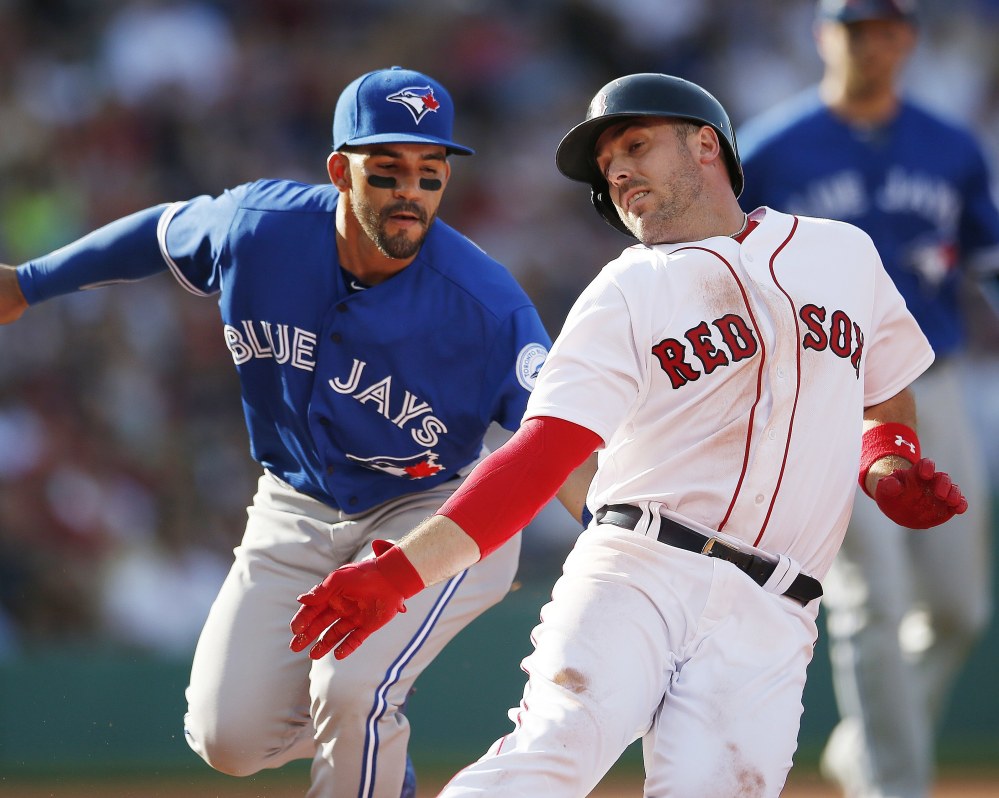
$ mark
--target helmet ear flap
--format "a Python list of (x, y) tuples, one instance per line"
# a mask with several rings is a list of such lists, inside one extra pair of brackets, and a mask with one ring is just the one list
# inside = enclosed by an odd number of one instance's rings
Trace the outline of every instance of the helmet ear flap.
[(609, 198), (607, 186), (600, 187), (596, 186), (591, 186), (591, 201), (596, 210), (606, 222), (620, 232), (634, 238), (634, 233), (628, 229), (618, 214), (617, 209)]

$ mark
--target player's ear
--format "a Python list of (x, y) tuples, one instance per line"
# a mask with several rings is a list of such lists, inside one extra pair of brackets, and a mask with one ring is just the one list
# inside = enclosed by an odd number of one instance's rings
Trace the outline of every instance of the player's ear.
[(720, 159), (724, 164), (724, 155), (722, 150), (718, 133), (710, 125), (702, 125), (698, 131), (697, 136), (697, 149), (698, 157), (701, 163), (706, 164), (716, 159)]
[(327, 168), (331, 183), (341, 191), (347, 190), (350, 186), (350, 181), (349, 158), (343, 153), (334, 151), (329, 154), (327, 161)]

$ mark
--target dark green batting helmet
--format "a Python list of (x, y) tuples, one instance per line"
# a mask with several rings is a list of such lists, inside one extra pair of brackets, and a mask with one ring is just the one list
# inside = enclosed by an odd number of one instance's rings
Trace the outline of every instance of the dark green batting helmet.
[(596, 165), (594, 148), (600, 136), (609, 126), (630, 117), (657, 117), (682, 119), (711, 127), (717, 132), (724, 154), (731, 184), (737, 198), (742, 192), (744, 180), (734, 129), (726, 111), (715, 97), (695, 83), (670, 75), (655, 73), (639, 73), (618, 78), (602, 87), (591, 101), (584, 121), (576, 125), (564, 136), (557, 149), (556, 164), (560, 172), (571, 179), (590, 184), (593, 206), (609, 224), (628, 235), (634, 235), (621, 220), (607, 193), (608, 184)]

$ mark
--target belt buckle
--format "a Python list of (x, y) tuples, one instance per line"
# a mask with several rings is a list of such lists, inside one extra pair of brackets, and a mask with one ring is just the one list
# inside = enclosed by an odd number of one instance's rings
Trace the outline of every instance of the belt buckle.
[(709, 537), (701, 549), (701, 553), (709, 557), (718, 557), (720, 553), (715, 551), (716, 548), (729, 549), (733, 548), (717, 537)]

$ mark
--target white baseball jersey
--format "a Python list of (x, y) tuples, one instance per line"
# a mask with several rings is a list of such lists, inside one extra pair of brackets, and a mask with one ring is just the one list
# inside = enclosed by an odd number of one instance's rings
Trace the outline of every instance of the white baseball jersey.
[(868, 235), (844, 223), (787, 215), (762, 207), (750, 217), (760, 222), (741, 245), (730, 237), (716, 237), (692, 244), (633, 246), (604, 268), (575, 303), (541, 373), (524, 417), (555, 416), (592, 429), (606, 442), (586, 503), (592, 512), (605, 504), (661, 502), (667, 515), (796, 561), (804, 571), (822, 579), (842, 541), (856, 488), (863, 409), (893, 397), (931, 364), (934, 354), (886, 272)]

